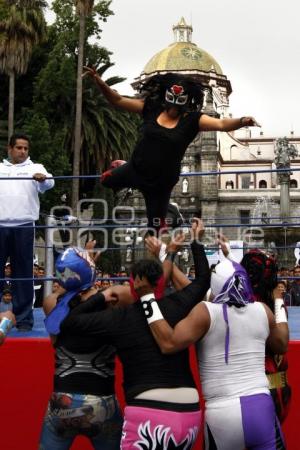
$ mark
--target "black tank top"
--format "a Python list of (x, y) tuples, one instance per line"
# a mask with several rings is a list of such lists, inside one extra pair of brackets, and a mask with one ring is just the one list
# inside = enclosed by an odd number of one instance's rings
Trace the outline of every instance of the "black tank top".
[(157, 119), (163, 110), (163, 106), (155, 106), (146, 101), (143, 112), (143, 123), (141, 127), (139, 139), (133, 152), (131, 160), (134, 168), (143, 178), (147, 183), (159, 188), (160, 185), (174, 185), (178, 180), (180, 172), (180, 163), (188, 146), (196, 136), (199, 131), (199, 124), (200, 112), (190, 112), (180, 116), (178, 123), (174, 128), (169, 129), (158, 124)]

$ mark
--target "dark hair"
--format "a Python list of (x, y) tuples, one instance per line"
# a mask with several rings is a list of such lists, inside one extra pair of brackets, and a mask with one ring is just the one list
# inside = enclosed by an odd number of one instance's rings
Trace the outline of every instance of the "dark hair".
[(12, 293), (10, 289), (4, 289), (2, 292), (2, 296), (8, 294), (12, 295)]
[(257, 299), (268, 305), (274, 313), (274, 303), (272, 297), (272, 292), (278, 284), (277, 275), (278, 269), (276, 261), (274, 257), (263, 252), (258, 249), (253, 249), (246, 253), (242, 259), (241, 264), (247, 272), (255, 295), (256, 295)]
[(147, 259), (143, 259), (133, 264), (131, 271), (131, 272), (133, 279), (137, 276), (141, 277), (139, 278), (145, 277), (148, 281), (153, 287), (156, 286), (159, 280), (163, 274), (163, 272), (161, 264), (154, 260)]
[(9, 140), (9, 145), (10, 147), (14, 147), (16, 143), (17, 140), (20, 139), (27, 141), (30, 145), (30, 140), (28, 136), (22, 133), (16, 133), (12, 135)]
[(186, 110), (193, 111), (199, 111), (202, 109), (204, 96), (204, 89), (202, 84), (187, 76), (174, 73), (168, 73), (164, 75), (155, 75), (140, 85), (140, 93), (147, 99), (158, 104), (163, 104), (165, 100), (165, 95), (166, 89), (171, 87), (174, 84), (182, 86), (188, 95), (188, 101)]

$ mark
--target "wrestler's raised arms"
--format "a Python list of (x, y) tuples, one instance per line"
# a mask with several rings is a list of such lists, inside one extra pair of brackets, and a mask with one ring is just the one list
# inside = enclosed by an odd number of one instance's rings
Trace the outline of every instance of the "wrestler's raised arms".
[(239, 129), (243, 127), (259, 127), (261, 126), (253, 117), (249, 116), (238, 118), (217, 118), (211, 117), (205, 114), (201, 114), (199, 121), (199, 127), (200, 131), (231, 131)]
[(143, 110), (144, 105), (144, 101), (142, 99), (138, 99), (121, 96), (117, 91), (113, 89), (106, 83), (104, 81), (93, 67), (84, 66), (84, 71), (82, 76), (83, 78), (88, 76), (92, 78), (110, 104), (116, 107), (129, 112), (137, 113), (141, 114)]

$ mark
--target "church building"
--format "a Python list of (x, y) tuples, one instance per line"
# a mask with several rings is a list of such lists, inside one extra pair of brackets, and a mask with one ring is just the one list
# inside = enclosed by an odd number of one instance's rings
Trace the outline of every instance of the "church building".
[[(201, 132), (187, 150), (182, 162), (182, 176), (173, 191), (172, 201), (178, 205), (186, 222), (193, 216), (202, 217), (206, 226), (213, 225), (208, 232), (213, 239), (219, 230), (216, 225), (220, 226), (222, 232), (232, 240), (243, 241), (243, 247), (261, 245), (268, 249), (278, 247), (277, 252), (283, 264), (289, 258), (283, 244), (288, 241), (295, 242), (300, 240), (287, 226), (284, 236), (283, 230), (275, 227), (283, 221), (280, 215), (280, 190), (278, 174), (267, 170), (277, 169), (274, 162), (276, 139), (283, 136), (267, 136), (261, 131), (259, 137), (253, 138), (249, 127), (233, 132)], [(174, 42), (154, 55), (145, 66), (139, 77), (136, 78), (132, 85), (137, 90), (140, 83), (157, 74), (164, 74), (168, 72), (176, 72), (199, 81), (206, 87), (203, 112), (214, 117), (230, 117), (230, 96), (232, 92), (231, 81), (223, 72), (217, 61), (209, 54), (194, 43), (192, 37), (193, 28), (182, 17), (178, 24), (173, 26)], [(287, 132), (288, 142), (298, 150), (299, 156), (291, 160), (291, 168), (289, 187), (290, 195), (290, 217), (285, 220), (289, 223), (298, 222), (297, 216), (300, 216), (300, 172), (293, 172), (292, 167), (300, 167), (300, 136), (296, 138), (292, 132)], [(138, 213), (143, 215), (144, 206), (142, 196), (135, 190), (130, 202)], [(207, 173), (212, 171), (221, 173), (217, 175), (196, 176), (193, 172), (202, 172)]]

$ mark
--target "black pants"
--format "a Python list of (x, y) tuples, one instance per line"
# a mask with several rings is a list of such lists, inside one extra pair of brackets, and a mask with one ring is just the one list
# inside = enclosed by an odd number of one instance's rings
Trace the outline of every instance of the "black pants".
[[(33, 313), (32, 308), (34, 292), (33, 283), (33, 256), (34, 234), (34, 223), (30, 223), (17, 227), (6, 227), (0, 226), (0, 278), (4, 278), (5, 264), (9, 256), (12, 273), (12, 278), (31, 278), (31, 281), (12, 281), (13, 311), (16, 316), (17, 326), (23, 326), (31, 329), (33, 322)], [(0, 281), (0, 292), (2, 292), (5, 281)]]
[(167, 214), (169, 201), (173, 187), (177, 183), (163, 185), (162, 183), (159, 186), (149, 183), (138, 174), (130, 162), (129, 162), (117, 168), (104, 172), (101, 178), (101, 183), (106, 187), (114, 189), (131, 188), (140, 190), (145, 200), (148, 222), (148, 226), (157, 230), (165, 226), (165, 219)]

